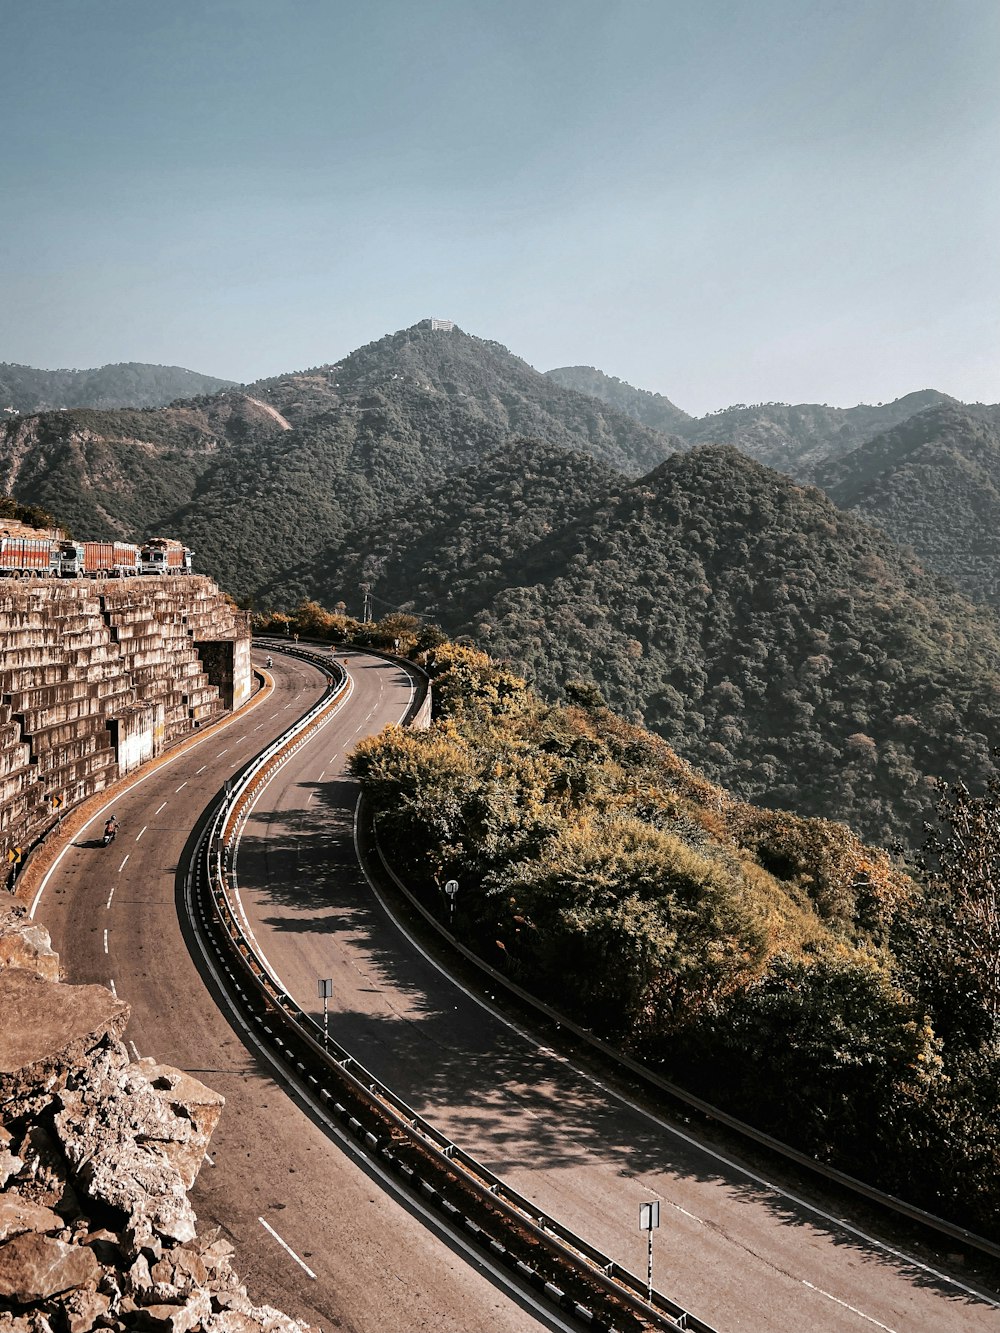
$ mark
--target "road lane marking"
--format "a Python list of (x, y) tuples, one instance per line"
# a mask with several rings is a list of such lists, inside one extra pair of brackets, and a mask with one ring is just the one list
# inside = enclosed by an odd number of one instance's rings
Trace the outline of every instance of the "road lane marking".
[(809, 1282), (805, 1279), (801, 1279), (803, 1285), (821, 1295), (826, 1297), (855, 1314), (889, 1333), (897, 1333), (897, 1331), (866, 1314), (862, 1311)]
[(263, 723), (256, 726), (258, 727), (253, 728), (253, 732), (255, 732), (261, 729), (262, 729), (264, 724)]
[(119, 868), (118, 874), (120, 874), (129, 859), (130, 854), (126, 854)]
[(196, 771), (196, 776), (202, 773), (207, 770), (207, 765), (204, 765)]
[(324, 769), (320, 774), (318, 779), (316, 780), (318, 781), (322, 781), (326, 771), (326, 769)]
[(154, 815), (159, 813), (166, 806), (167, 802), (165, 801), (161, 803), (161, 804), (154, 813)]
[(108, 938), (108, 930), (109, 929), (105, 928), (103, 934), (103, 939), (104, 951), (107, 955), (109, 951)]
[(115, 888), (113, 885), (109, 894), (106, 905), (106, 909), (110, 909), (111, 904), (113, 896), (114, 896)]
[(257, 1219), (261, 1224), (278, 1242), (295, 1261), (307, 1274), (312, 1280), (317, 1280), (316, 1275), (313, 1271), (278, 1234), (262, 1216)]
[(137, 835), (135, 840), (138, 841), (143, 835), (147, 831), (148, 825), (143, 827)]
[(135, 1060), (139, 1061), (141, 1057), (134, 1042), (130, 1039), (128, 1043), (133, 1053)]
[(219, 751), (217, 757), (221, 757), (227, 753), (229, 747), (227, 747), (220, 752)]
[(187, 780), (183, 781), (175, 791), (175, 794), (180, 792), (187, 784)]
[(116, 999), (118, 998), (115, 983), (113, 978), (109, 981), (110, 988)]
[(206, 1152), (204, 1155), (204, 1159), (210, 1166), (214, 1168), (216, 1164), (210, 1155)]

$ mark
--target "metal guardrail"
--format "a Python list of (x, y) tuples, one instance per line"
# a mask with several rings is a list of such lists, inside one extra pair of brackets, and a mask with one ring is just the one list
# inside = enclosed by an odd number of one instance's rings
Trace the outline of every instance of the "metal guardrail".
[[(699, 1333), (715, 1333), (710, 1326), (656, 1290), (650, 1299), (643, 1281), (518, 1194), (406, 1104), (323, 1031), (317, 1021), (290, 996), (258, 950), (247, 918), (236, 896), (235, 853), (241, 828), (267, 782), (331, 716), (350, 685), (345, 673), (327, 657), (281, 643), (279, 650), (315, 664), (332, 676), (331, 685), (318, 704), (250, 764), (224, 796), (202, 840), (197, 857), (200, 894), (197, 907), (204, 931), (217, 943), (224, 973), (266, 1043), (307, 1082), (321, 1101), (341, 1118), (365, 1147), (382, 1158), (449, 1219), (558, 1306), (595, 1329), (676, 1329)], [(561, 1284), (589, 1289), (588, 1304), (566, 1291)], [(448, 1194), (466, 1200), (467, 1208), (455, 1204)]]

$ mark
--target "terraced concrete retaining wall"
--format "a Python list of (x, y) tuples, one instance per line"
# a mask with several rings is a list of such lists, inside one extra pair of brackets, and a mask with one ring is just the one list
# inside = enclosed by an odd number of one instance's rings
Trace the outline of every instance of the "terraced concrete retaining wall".
[(0, 579), (0, 857), (8, 870), (18, 847), (26, 851), (57, 816), (248, 699), (251, 687), (250, 636), (245, 621), (208, 577), (191, 575), (107, 580)]

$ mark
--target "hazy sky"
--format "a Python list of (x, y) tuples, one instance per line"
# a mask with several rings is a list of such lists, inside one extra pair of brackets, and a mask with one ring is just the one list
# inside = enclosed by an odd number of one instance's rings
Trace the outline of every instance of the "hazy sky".
[(0, 0), (0, 312), (0, 359), (56, 368), (132, 360), (177, 364), (241, 381), (338, 359), (357, 346), (431, 315), (453, 318), (467, 331), (503, 342), (538, 368), (589, 363), (700, 413), (737, 401), (879, 402), (925, 386), (992, 403), (1000, 398), (1000, 7), (995, 0), (171, 0)]

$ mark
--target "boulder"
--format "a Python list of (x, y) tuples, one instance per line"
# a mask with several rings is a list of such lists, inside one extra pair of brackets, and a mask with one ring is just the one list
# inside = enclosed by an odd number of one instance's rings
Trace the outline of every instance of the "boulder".
[(162, 1107), (162, 1116), (143, 1130), (143, 1141), (159, 1140), (166, 1154), (178, 1169), (186, 1190), (193, 1186), (225, 1104), (225, 1098), (187, 1073), (146, 1058), (139, 1061), (138, 1066)]
[(5, 1017), (0, 1029), (0, 1117), (6, 1121), (25, 1114), (38, 1114), (70, 1079), (86, 1078), (89, 1067), (108, 1064), (111, 1054), (124, 1064), (128, 1063), (120, 1041), (129, 1017), (129, 1007), (101, 985), (69, 986), (45, 979), (18, 968), (0, 971), (0, 1012)]
[(0, 1245), (0, 1298), (22, 1304), (32, 1304), (88, 1283), (96, 1284), (100, 1276), (100, 1268), (91, 1250), (85, 1247), (69, 1245), (57, 1239), (29, 1231)]
[(59, 981), (59, 955), (53, 951), (48, 931), (29, 918), (23, 905), (19, 904), (0, 908), (0, 969), (13, 968), (21, 969), (50, 981)]
[(70, 1292), (61, 1303), (62, 1312), (66, 1333), (88, 1333), (97, 1326), (99, 1320), (103, 1320), (108, 1316), (112, 1304), (110, 1298), (98, 1291), (83, 1288)]
[(30, 1202), (16, 1193), (0, 1194), (0, 1243), (17, 1235), (28, 1232), (53, 1233), (64, 1228), (64, 1220), (49, 1208)]

